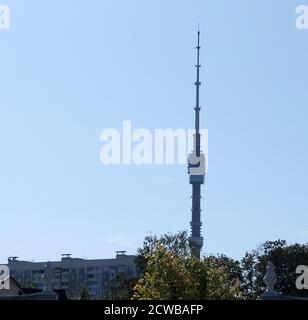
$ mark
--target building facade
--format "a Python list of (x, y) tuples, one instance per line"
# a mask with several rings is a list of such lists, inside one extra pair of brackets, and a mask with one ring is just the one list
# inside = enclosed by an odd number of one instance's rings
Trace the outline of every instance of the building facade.
[[(123, 275), (128, 278), (139, 277), (135, 262), (135, 256), (127, 255), (123, 252), (117, 254), (116, 258), (110, 259), (98, 259), (90, 260), (78, 258), (73, 258), (69, 255), (65, 256), (59, 261), (48, 262), (52, 270), (51, 283), (53, 289), (65, 289), (69, 298), (78, 298), (84, 289), (91, 299), (109, 299), (112, 281), (117, 275)], [(8, 266), (12, 277), (23, 287), (42, 289), (44, 286), (44, 282), (43, 278), (47, 262), (35, 262), (21, 261), (14, 257), (8, 259)]]

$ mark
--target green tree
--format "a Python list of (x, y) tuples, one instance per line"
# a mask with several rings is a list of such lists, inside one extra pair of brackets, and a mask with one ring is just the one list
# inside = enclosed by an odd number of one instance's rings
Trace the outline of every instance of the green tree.
[(185, 257), (191, 255), (191, 249), (189, 243), (189, 241), (186, 230), (175, 234), (165, 234), (159, 237), (150, 235), (144, 238), (143, 247), (138, 249), (138, 254), (136, 260), (136, 264), (141, 273), (145, 271), (147, 264), (148, 259), (150, 258), (152, 253), (154, 253), (158, 243), (162, 245), (165, 249), (173, 255), (178, 256)]
[(153, 252), (147, 254), (147, 264), (145, 272), (135, 287), (134, 292), (134, 299), (143, 299), (158, 300), (163, 299), (167, 300), (188, 299), (202, 299), (202, 288), (206, 288), (205, 270), (203, 270), (203, 265), (193, 258), (187, 260), (182, 257), (174, 255), (166, 250), (164, 246), (158, 243)]
[(134, 288), (134, 299), (151, 299), (155, 300), (164, 299), (233, 299), (241, 297), (240, 290), (240, 274), (239, 263), (225, 256), (216, 256), (205, 257), (200, 260), (193, 257), (186, 232), (181, 232), (175, 235), (164, 235), (159, 238), (155, 236), (150, 236), (145, 239), (143, 248), (138, 250), (139, 254), (137, 262), (143, 273), (142, 277)]
[(243, 299), (242, 288), (243, 278), (241, 266), (239, 261), (235, 260), (224, 255), (216, 255), (218, 256), (210, 255), (212, 256), (205, 257), (204, 260), (206, 267), (208, 283), (207, 293), (208, 295), (208, 299), (212, 299), (216, 300), (223, 299), (229, 300), (236, 299)]

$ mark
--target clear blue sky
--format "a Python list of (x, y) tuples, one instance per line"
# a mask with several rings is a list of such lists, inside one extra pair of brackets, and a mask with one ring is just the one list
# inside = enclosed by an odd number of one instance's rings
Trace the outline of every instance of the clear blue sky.
[(209, 171), (203, 193), (203, 232), (205, 239), (204, 253), (223, 253), (238, 258), (265, 240), (285, 239), (291, 242), (308, 242), (307, 196), (308, 160), (307, 123), (308, 32), (295, 29), (295, 8), (306, 1), (257, 0), (185, 1), (141, 0), (117, 1), (37, 0), (17, 1), (1, 0), (11, 8), (11, 31), (0, 31), (0, 91), (0, 186), (1, 242), (0, 261), (5, 263), (7, 256), (16, 255), (23, 259), (46, 260), (58, 259), (61, 253), (69, 252), (78, 257), (97, 258), (114, 257), (114, 250), (121, 249), (133, 254), (147, 233), (158, 234), (188, 229), (190, 218), (190, 189), (186, 166), (103, 166), (99, 161), (101, 131), (106, 128), (121, 128), (122, 120), (132, 120), (134, 128), (192, 128), (193, 122), (196, 30), (199, 22), (202, 33), (202, 127), (209, 129)]

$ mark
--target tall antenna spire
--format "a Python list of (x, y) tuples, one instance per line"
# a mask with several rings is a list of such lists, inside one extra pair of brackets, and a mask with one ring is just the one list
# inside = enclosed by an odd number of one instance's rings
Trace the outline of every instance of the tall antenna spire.
[(205, 157), (201, 150), (200, 119), (200, 88), (201, 84), (200, 79), (200, 67), (201, 69), (200, 60), (200, 30), (198, 27), (198, 41), (196, 49), (197, 49), (197, 62), (196, 66), (197, 70), (197, 78), (195, 83), (196, 89), (196, 104), (194, 109), (195, 111), (195, 124), (194, 145), (194, 149), (190, 154), (188, 160), (188, 172), (190, 179), (190, 183), (192, 186), (192, 210), (191, 208), (192, 215), (192, 219), (190, 223), (191, 229), (190, 243), (192, 250), (193, 255), (198, 259), (200, 259), (202, 247), (203, 247), (203, 238), (201, 235), (201, 228), (202, 224), (201, 219), (201, 186), (204, 182), (205, 172)]
[(195, 120), (196, 140), (196, 154), (198, 158), (200, 155), (200, 115), (199, 117), (200, 109), (200, 88), (201, 84), (200, 79), (200, 67), (201, 69), (200, 61), (200, 48), (201, 50), (200, 43), (200, 33), (199, 24), (198, 26), (198, 43), (196, 48), (197, 50), (197, 62), (196, 66), (197, 70), (197, 78), (195, 83), (196, 89), (196, 99), (195, 116)]

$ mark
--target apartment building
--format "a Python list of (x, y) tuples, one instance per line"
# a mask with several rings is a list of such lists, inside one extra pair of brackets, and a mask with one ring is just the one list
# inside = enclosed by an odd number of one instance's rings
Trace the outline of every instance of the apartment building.
[[(49, 265), (52, 271), (50, 280), (52, 284), (52, 289), (65, 289), (69, 298), (77, 298), (80, 294), (81, 290), (85, 289), (92, 299), (100, 299), (109, 297), (111, 288), (111, 283), (115, 276), (119, 274), (129, 277), (140, 277), (135, 264), (135, 256), (131, 255), (126, 255), (125, 251), (119, 251), (114, 259), (95, 259), (91, 260), (78, 258), (72, 258), (70, 254), (63, 255), (60, 261), (50, 261)], [(47, 262), (36, 262), (22, 261), (15, 257), (10, 257), (7, 264), (10, 270), (11, 276), (23, 287), (43, 289), (44, 285), (43, 278)]]

